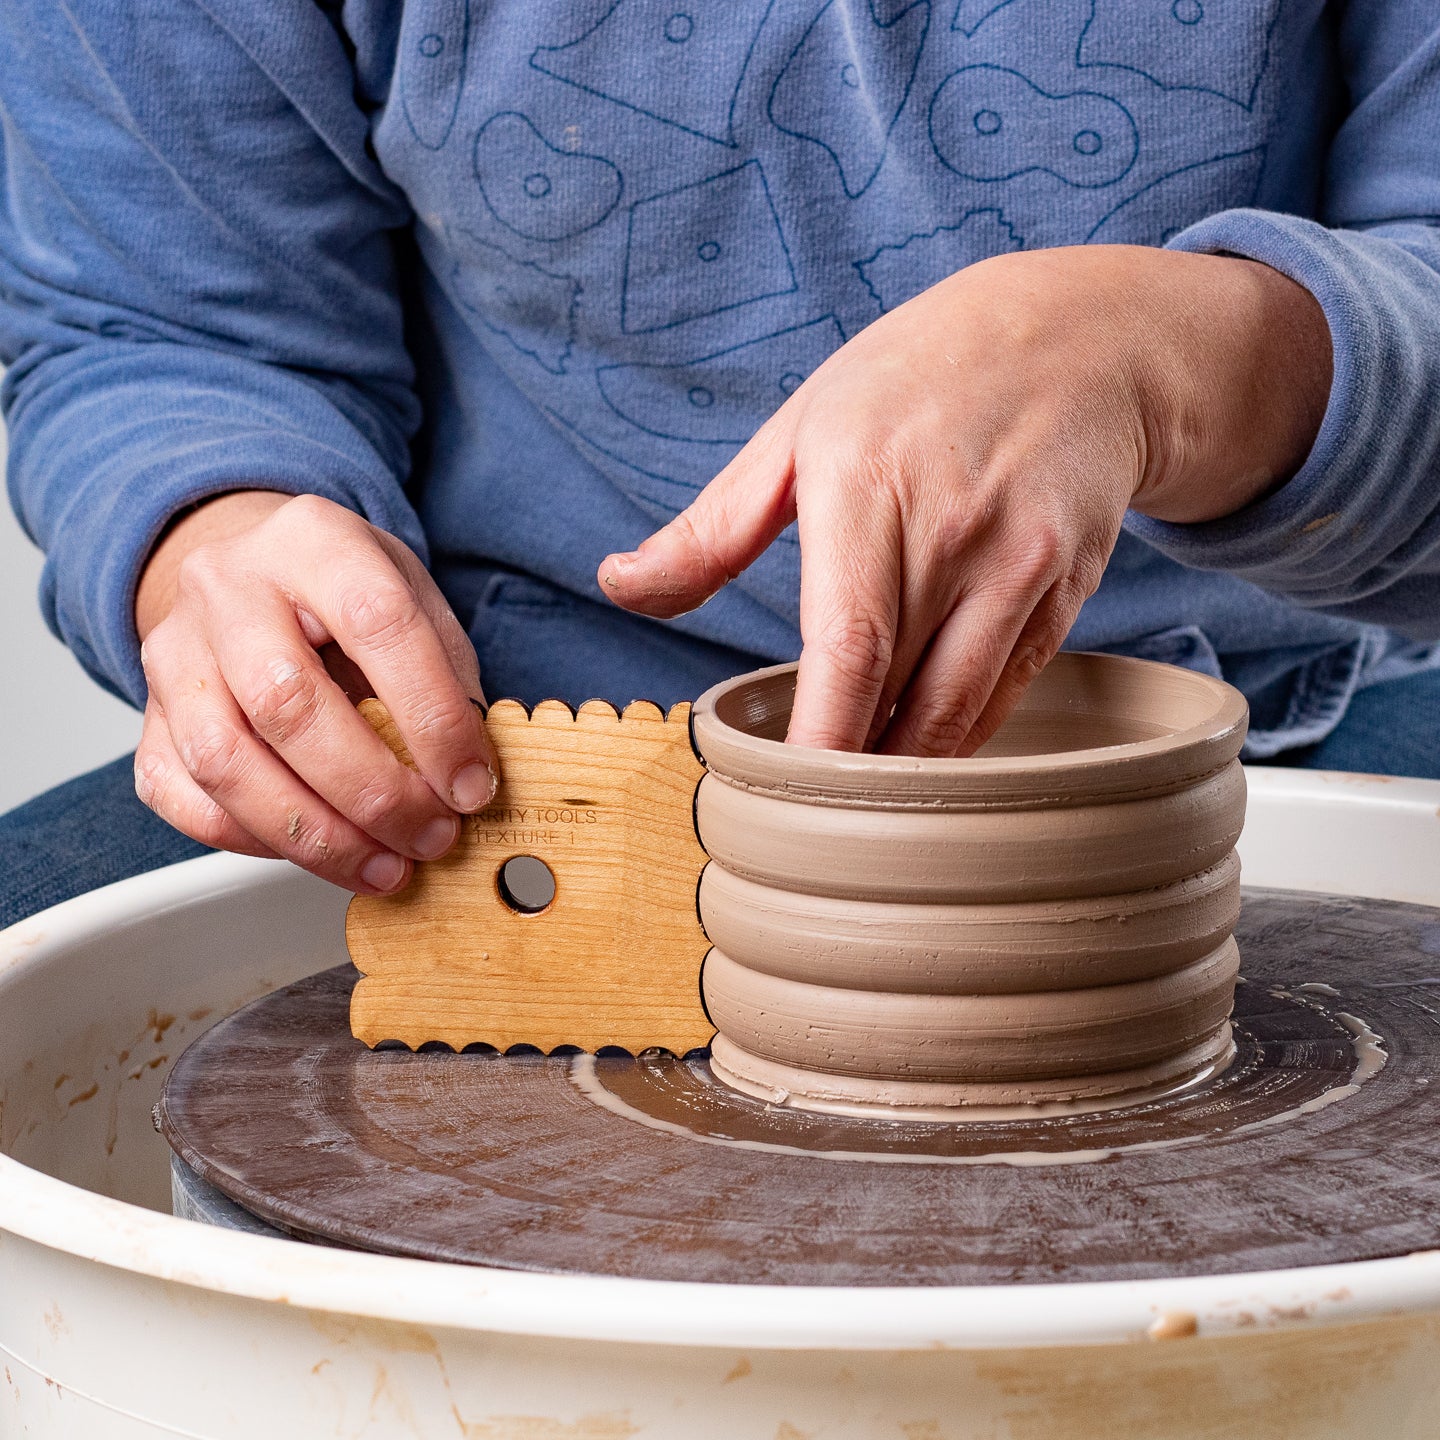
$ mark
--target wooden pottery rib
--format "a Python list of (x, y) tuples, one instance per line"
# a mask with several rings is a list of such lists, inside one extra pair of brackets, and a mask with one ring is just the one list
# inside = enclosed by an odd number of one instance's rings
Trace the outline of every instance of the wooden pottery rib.
[[(696, 886), (705, 858), (693, 826), (693, 795), (703, 770), (689, 743), (687, 703), (664, 714), (648, 701), (632, 704), (620, 715), (606, 702), (589, 701), (574, 714), (560, 701), (544, 701), (530, 714), (518, 702), (498, 701), (485, 725), (499, 760), (501, 783), (492, 805), (463, 822), (460, 842), (445, 859), (418, 866), (409, 888), (394, 897), (356, 897), (346, 918), (349, 953), (362, 974), (351, 1001), (351, 1031), (369, 1046), (396, 1039), (413, 1048), (436, 1040), (460, 1049), (469, 1044), (559, 1046), (669, 1049), (678, 1055), (707, 1044), (714, 1033), (701, 1002), (699, 978), (707, 944), (696, 910)], [(539, 913), (519, 913), (502, 898), (497, 876), (508, 859), (531, 855), (546, 863), (555, 878), (555, 898)], [(360, 711), (403, 761), (411, 761), (390, 715), (378, 701), (365, 701)]]

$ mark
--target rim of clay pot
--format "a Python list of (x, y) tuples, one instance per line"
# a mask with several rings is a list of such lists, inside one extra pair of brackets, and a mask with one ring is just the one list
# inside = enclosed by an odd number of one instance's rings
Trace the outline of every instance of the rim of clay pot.
[[(714, 776), (732, 785), (806, 803), (878, 808), (971, 809), (999, 805), (1060, 806), (1165, 793), (1185, 788), (1237, 759), (1245, 737), (1249, 713), (1243, 694), (1225, 682), (1197, 672), (1143, 659), (1086, 652), (1061, 652), (1035, 680), (1012, 716), (978, 755), (960, 760), (865, 754), (797, 746), (784, 742), (797, 667), (794, 663), (765, 668), (715, 685), (700, 697), (691, 713), (692, 737), (698, 753)], [(1033, 749), (1049, 723), (1070, 725), (1083, 743), (1071, 749)]]

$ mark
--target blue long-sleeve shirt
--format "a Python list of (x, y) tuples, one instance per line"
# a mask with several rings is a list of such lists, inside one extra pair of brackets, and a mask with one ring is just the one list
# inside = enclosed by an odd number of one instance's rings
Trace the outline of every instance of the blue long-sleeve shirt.
[(0, 341), (14, 506), (48, 556), (41, 596), (49, 620), (95, 676), (137, 702), (144, 696), (131, 610), (138, 569), (171, 516), (206, 495), (243, 486), (318, 493), (358, 510), (425, 553), (476, 644), (490, 695), (677, 699), (736, 669), (798, 653), (798, 548), (790, 533), (707, 607), (667, 626), (621, 614), (596, 593), (595, 565), (679, 511), (821, 359), (881, 314), (968, 262), (1024, 247), (1121, 241), (1251, 256), (1290, 275), (1320, 299), (1334, 340), (1334, 385), (1314, 450), (1300, 471), (1267, 499), (1216, 523), (1176, 526), (1133, 517), (1069, 644), (1151, 655), (1226, 673), (1253, 701), (1252, 757), (1324, 736), (1357, 685), (1437, 661), (1440, 603), (1440, 26), (1433, 0), (803, 0), (152, 0), (0, 0)]

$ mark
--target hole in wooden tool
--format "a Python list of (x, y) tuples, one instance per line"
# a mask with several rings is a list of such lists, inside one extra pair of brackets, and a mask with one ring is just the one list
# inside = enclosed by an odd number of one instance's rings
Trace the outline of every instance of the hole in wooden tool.
[(497, 886), (501, 898), (511, 909), (523, 914), (536, 914), (546, 909), (555, 898), (556, 884), (552, 870), (541, 860), (531, 855), (518, 855), (506, 861), (498, 871)]

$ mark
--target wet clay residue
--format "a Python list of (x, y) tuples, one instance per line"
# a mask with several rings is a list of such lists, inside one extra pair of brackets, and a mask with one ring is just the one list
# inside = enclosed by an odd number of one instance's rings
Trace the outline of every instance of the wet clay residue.
[(186, 1164), (233, 1201), (290, 1232), (365, 1249), (507, 1267), (695, 1281), (821, 1285), (1025, 1284), (1244, 1272), (1399, 1255), (1433, 1245), (1440, 1219), (1440, 1005), (1434, 958), (1419, 943), (1437, 911), (1385, 902), (1266, 892), (1248, 895), (1236, 935), (1246, 966), (1234, 1009), (1235, 1060), (1218, 1074), (1137, 1102), (1086, 1112), (968, 1113), (963, 1122), (818, 1113), (749, 1098), (716, 1081), (702, 1055), (684, 1060), (368, 1050), (348, 1032), (348, 1003), (356, 972), (346, 967), (296, 983), (220, 1022), (174, 1064), (162, 1104), (163, 1133)]
[(1222, 682), (1164, 665), (1106, 656), (1060, 655), (1035, 683), (1011, 719), (973, 760), (934, 761), (807, 750), (780, 744), (793, 695), (794, 667), (778, 667), (714, 687), (694, 708), (694, 740), (709, 769), (696, 794), (696, 825), (710, 861), (700, 881), (699, 911), (712, 945), (701, 980), (708, 1013), (718, 1032), (711, 1049), (714, 1074), (743, 1093), (788, 1106), (859, 1111), (1096, 1101), (1208, 1074), (1234, 1054), (1228, 1021), (1240, 959), (1231, 935), (1239, 909), (1239, 868), (1233, 850), (1243, 822), (1246, 783), (1237, 758), (1246, 727), (1244, 698)]

